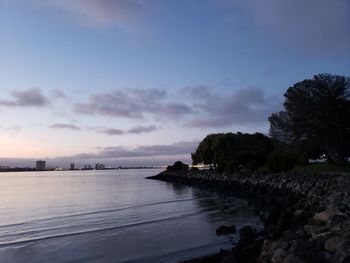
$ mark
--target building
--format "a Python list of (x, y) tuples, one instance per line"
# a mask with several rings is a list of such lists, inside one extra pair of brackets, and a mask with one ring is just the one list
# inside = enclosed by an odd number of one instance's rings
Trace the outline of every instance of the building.
[(70, 170), (75, 170), (75, 165), (76, 164), (72, 163), (70, 165)]
[(46, 170), (46, 161), (45, 161), (40, 160), (36, 161), (36, 170), (42, 171)]
[(96, 163), (95, 168), (97, 170), (104, 170), (105, 169), (105, 165), (104, 164)]
[(85, 164), (83, 168), (83, 170), (92, 170), (92, 168), (90, 164)]

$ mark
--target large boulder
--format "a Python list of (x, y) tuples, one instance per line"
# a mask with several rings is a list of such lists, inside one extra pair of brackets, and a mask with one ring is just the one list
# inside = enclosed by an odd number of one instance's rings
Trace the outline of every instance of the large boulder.
[(331, 253), (335, 253), (337, 250), (341, 249), (344, 244), (346, 241), (345, 239), (339, 236), (333, 236), (326, 241), (324, 245), (325, 250)]
[(317, 213), (311, 218), (310, 222), (313, 224), (320, 225), (324, 225), (330, 223), (332, 217), (336, 215), (339, 215), (340, 213), (338, 209), (334, 207), (328, 207), (327, 209), (321, 212)]
[(235, 226), (231, 225), (232, 226), (227, 226), (223, 225), (216, 229), (216, 232), (217, 236), (224, 235), (230, 235), (235, 233), (236, 231), (236, 230)]

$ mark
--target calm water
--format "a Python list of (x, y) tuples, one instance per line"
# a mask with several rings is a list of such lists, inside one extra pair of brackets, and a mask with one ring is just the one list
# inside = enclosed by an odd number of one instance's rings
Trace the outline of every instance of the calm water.
[[(239, 228), (248, 224), (255, 225), (259, 221), (245, 200), (224, 197), (212, 192), (207, 192), (185, 186), (151, 180), (145, 180), (144, 177), (158, 173), (158, 170), (118, 170), (112, 171), (33, 172), (23, 173), (0, 173), (0, 262), (169, 262), (173, 262), (195, 256), (216, 252), (221, 248), (230, 247), (232, 237), (217, 237), (214, 229), (223, 224), (233, 224)], [(226, 209), (229, 203), (231, 209)]]

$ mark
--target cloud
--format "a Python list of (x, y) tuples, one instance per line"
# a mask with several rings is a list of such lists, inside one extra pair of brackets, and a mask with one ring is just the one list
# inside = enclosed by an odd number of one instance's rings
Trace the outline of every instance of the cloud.
[(148, 126), (137, 126), (128, 130), (128, 133), (135, 134), (139, 134), (152, 132), (158, 130), (158, 129), (155, 125), (152, 125)]
[(153, 125), (145, 126), (137, 126), (127, 130), (113, 128), (101, 127), (80, 127), (74, 124), (64, 123), (55, 123), (49, 126), (49, 127), (53, 129), (67, 129), (77, 131), (92, 131), (112, 136), (118, 135), (135, 134), (149, 133), (157, 130), (158, 128), (157, 127)]
[(125, 134), (125, 131), (121, 129), (107, 128), (96, 128), (93, 130), (99, 131), (97, 132), (109, 135), (121, 135)]
[(140, 146), (133, 148), (122, 147), (120, 146), (103, 148), (103, 149), (96, 153), (84, 153), (65, 158), (78, 159), (108, 159), (131, 158), (152, 157), (169, 156), (184, 155), (188, 155), (195, 150), (198, 145), (198, 141), (186, 141), (165, 145), (156, 145)]
[(157, 130), (159, 129), (155, 126), (154, 125), (144, 126), (139, 125), (128, 130), (117, 129), (113, 128), (107, 128), (95, 127), (91, 129), (97, 132), (113, 136), (116, 135), (138, 134), (149, 133)]
[(274, 35), (292, 45), (314, 50), (325, 50), (344, 49), (349, 50), (350, 46), (350, 15), (350, 1), (346, 0), (328, 1), (330, 0), (291, 0), (242, 0), (238, 1), (228, 0), (223, 0), (231, 3), (234, 7), (244, 11), (253, 22), (259, 27), (265, 30), (265, 33)]
[[(180, 90), (180, 94), (176, 96), (169, 96), (165, 91), (156, 89), (146, 90), (126, 90), (95, 94), (90, 97), (88, 103), (79, 103), (74, 105), (74, 112), (89, 115), (100, 115), (118, 118), (124, 118), (142, 121), (149, 117), (156, 121), (161, 122), (165, 120), (174, 121), (188, 127), (206, 128), (217, 127), (228, 127), (240, 125), (265, 125), (270, 114), (279, 110), (283, 101), (277, 100), (267, 95), (263, 89), (255, 87), (249, 87), (240, 89), (230, 93), (220, 92), (216, 91), (212, 87), (205, 86), (200, 86), (185, 88)], [(139, 126), (126, 130), (103, 128), (96, 128), (95, 131), (111, 135), (139, 134), (158, 130), (154, 124), (149, 126)], [(175, 102), (180, 96), (185, 103)]]
[(79, 131), (82, 130), (81, 128), (73, 124), (57, 123), (50, 125), (49, 127), (53, 129), (67, 129)]
[(255, 87), (250, 87), (238, 90), (230, 94), (222, 95), (213, 93), (209, 87), (203, 86), (197, 87), (187, 88), (186, 93), (191, 95), (196, 101), (193, 105), (194, 109), (196, 109), (197, 115), (190, 122), (186, 123), (186, 126), (203, 128), (216, 127), (227, 127), (235, 125), (260, 124), (267, 122), (267, 117), (273, 112), (277, 111), (281, 106), (281, 102), (267, 96), (262, 89)]
[(63, 99), (67, 98), (66, 94), (61, 90), (57, 89), (55, 89), (51, 91), (50, 96), (53, 99)]
[(19, 125), (12, 125), (14, 126), (10, 126), (4, 127), (5, 126), (0, 126), (0, 129), (6, 132), (15, 133), (17, 133), (21, 131), (22, 127)]
[(143, 0), (49, 0), (47, 1), (39, 0), (40, 3), (48, 5), (52, 7), (61, 9), (65, 12), (72, 18), (80, 24), (92, 27), (106, 27), (117, 26), (123, 28), (127, 28), (141, 17), (142, 17), (146, 9), (146, 5)]
[(105, 93), (101, 93), (90, 96), (88, 103), (78, 103), (74, 105), (74, 111), (77, 113), (89, 115), (100, 115), (114, 117), (120, 117), (134, 119), (144, 119), (147, 114), (157, 118), (167, 119), (170, 118), (177, 118), (191, 113), (191, 108), (186, 104), (174, 102), (169, 102), (166, 91), (155, 89), (144, 90), (138, 89), (129, 89), (125, 90), (117, 90)]
[(49, 105), (50, 103), (49, 99), (45, 96), (39, 88), (29, 88), (31, 89), (23, 90), (14, 90), (10, 92), (12, 99), (6, 99), (0, 100), (0, 105), (10, 107), (43, 107)]

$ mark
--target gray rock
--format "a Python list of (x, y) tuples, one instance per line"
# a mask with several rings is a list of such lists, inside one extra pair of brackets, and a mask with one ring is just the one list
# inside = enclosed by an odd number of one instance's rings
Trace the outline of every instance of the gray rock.
[(287, 254), (286, 250), (285, 250), (281, 248), (277, 249), (273, 254), (272, 259), (271, 258), (272, 263), (282, 263)]
[(223, 225), (216, 229), (216, 233), (218, 236), (223, 235), (230, 235), (235, 233), (236, 231), (236, 230), (235, 226), (231, 225), (232, 226), (227, 226)]
[(288, 254), (290, 255), (287, 255), (284, 259), (282, 263), (306, 263), (306, 262), (302, 260), (297, 256), (293, 254)]
[(338, 209), (334, 207), (330, 207), (325, 210), (319, 213), (316, 213), (310, 220), (311, 223), (313, 224), (324, 225), (331, 222), (331, 218), (336, 215), (340, 213)]
[(331, 253), (335, 253), (336, 251), (341, 249), (345, 242), (345, 239), (343, 237), (339, 236), (333, 236), (326, 241), (324, 245), (325, 250)]
[(321, 234), (329, 232), (329, 229), (321, 225), (305, 225), (304, 227), (304, 231), (308, 234), (313, 238), (315, 238)]

